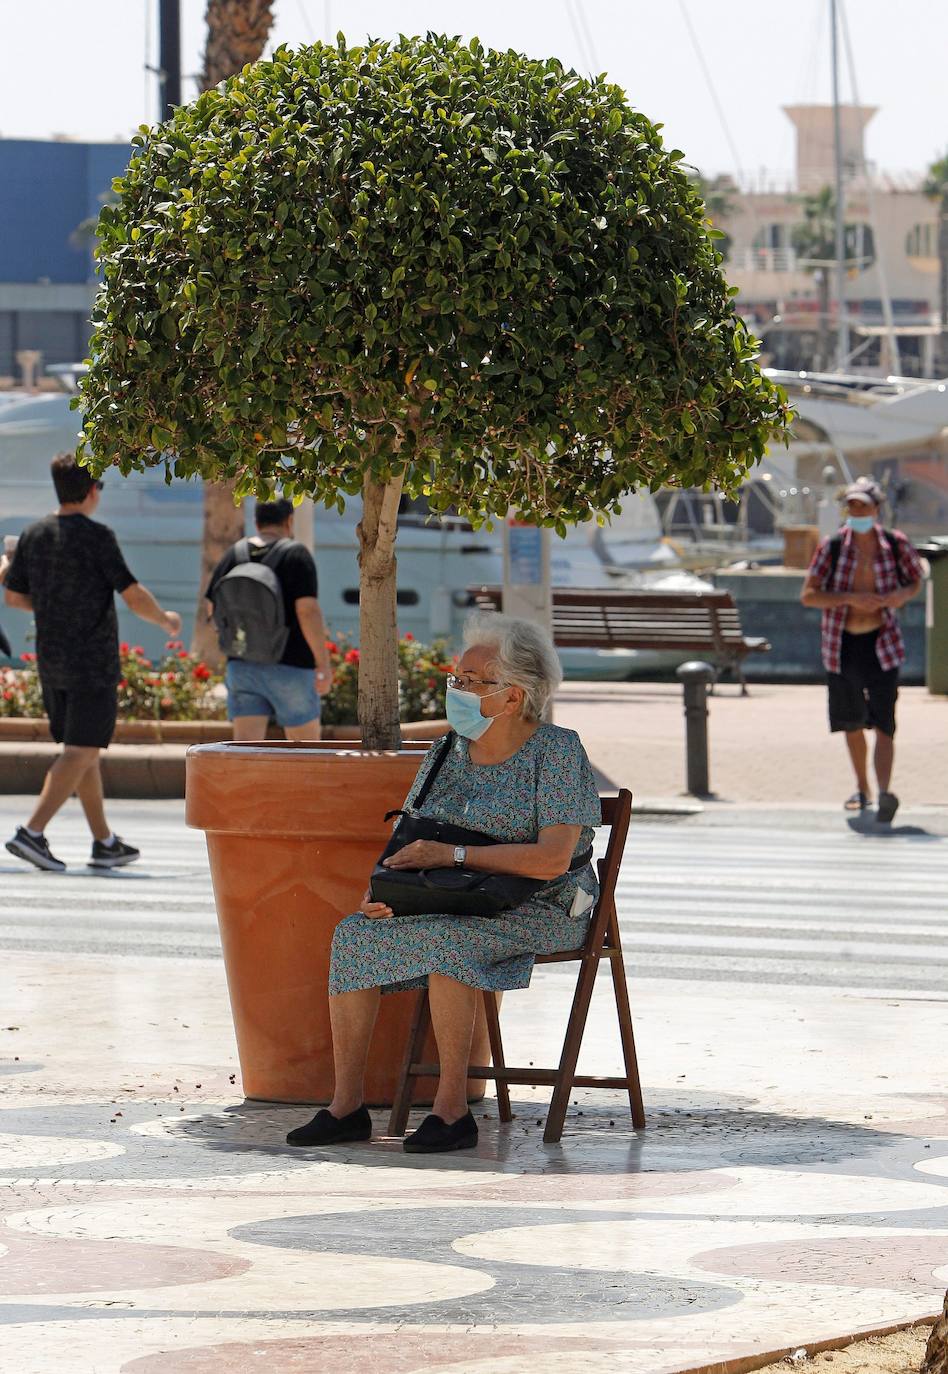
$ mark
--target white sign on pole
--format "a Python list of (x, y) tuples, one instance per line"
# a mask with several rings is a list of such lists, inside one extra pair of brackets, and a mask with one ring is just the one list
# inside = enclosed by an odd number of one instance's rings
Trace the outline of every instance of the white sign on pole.
[(550, 578), (550, 529), (533, 526), (517, 520), (514, 515), (508, 514), (504, 524), (503, 554), (504, 558), (504, 577), (502, 597), (503, 613), (532, 621), (541, 625), (550, 633), (552, 626), (552, 598)]
[[(508, 513), (504, 526), (503, 551), (504, 578), (502, 593), (502, 610), (506, 614), (538, 624), (552, 635), (552, 596), (550, 566), (550, 530), (518, 521), (512, 513)], [(548, 714), (552, 719), (552, 705)]]

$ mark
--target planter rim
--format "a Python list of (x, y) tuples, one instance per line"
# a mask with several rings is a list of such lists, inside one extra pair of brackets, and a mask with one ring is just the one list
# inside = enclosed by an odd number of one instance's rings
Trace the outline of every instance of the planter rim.
[(370, 798), (369, 807), (382, 813), (400, 807), (427, 750), (422, 744), (409, 744), (400, 750), (374, 751), (335, 741), (264, 741), (243, 743), (225, 742), (191, 746), (186, 755), (185, 824), (209, 833), (238, 834), (259, 838), (266, 836), (321, 838), (322, 842), (358, 841), (366, 832), (367, 817), (359, 814), (356, 798)]
[(406, 754), (416, 754), (428, 749), (433, 741), (411, 739), (406, 741), (401, 749), (383, 750), (367, 750), (357, 741), (330, 740), (310, 741), (267, 740), (242, 742), (226, 741), (202, 743), (189, 746), (187, 753), (189, 759), (201, 755), (203, 760), (211, 756), (224, 757), (253, 755), (258, 762), (264, 759), (271, 761), (293, 755), (300, 757), (326, 757), (332, 755), (353, 755), (363, 758), (399, 757)]

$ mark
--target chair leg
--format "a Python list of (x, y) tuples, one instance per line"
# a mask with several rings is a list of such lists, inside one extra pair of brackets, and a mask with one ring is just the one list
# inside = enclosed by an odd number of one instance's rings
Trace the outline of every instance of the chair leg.
[(544, 1143), (557, 1143), (561, 1137), (585, 1027), (599, 963), (599, 955), (584, 957), (575, 991), (553, 1093), (543, 1136)]
[(646, 1127), (645, 1114), (635, 1046), (628, 989), (615, 915), (610, 920), (609, 937), (610, 945), (619, 950), (618, 956), (610, 960), (626, 1076), (628, 1081), (628, 1090), (633, 1127), (638, 1130)]
[(419, 992), (408, 1036), (400, 1074), (388, 1126), (388, 1135), (404, 1135), (411, 1106), (412, 1092), (415, 1079), (411, 1066), (420, 1062), (425, 1040), (430, 1024), (430, 1010), (427, 988)]
[[(495, 1070), (501, 1071), (506, 1067), (504, 1057), (496, 995), (491, 991), (483, 990), (483, 1000), (490, 1044), (492, 1061)], [(499, 1120), (508, 1123), (513, 1119), (511, 1110), (509, 1092), (507, 1084), (499, 1079), (495, 1081)]]

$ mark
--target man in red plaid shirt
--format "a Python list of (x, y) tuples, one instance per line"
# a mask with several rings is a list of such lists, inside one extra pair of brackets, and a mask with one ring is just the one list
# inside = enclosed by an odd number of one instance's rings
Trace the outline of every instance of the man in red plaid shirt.
[(885, 495), (878, 483), (864, 476), (848, 487), (845, 494), (847, 520), (839, 534), (823, 540), (810, 563), (801, 598), (803, 605), (822, 609), (822, 658), (828, 681), (830, 731), (844, 731), (858, 789), (845, 803), (846, 810), (863, 811), (870, 805), (866, 728), (875, 730), (874, 766), (878, 788), (877, 820), (887, 823), (892, 821), (900, 801), (890, 789), (894, 755), (895, 713), (900, 665), (905, 661), (905, 650), (897, 613), (918, 591), (924, 571), (917, 552), (901, 532), (884, 530), (878, 518)]

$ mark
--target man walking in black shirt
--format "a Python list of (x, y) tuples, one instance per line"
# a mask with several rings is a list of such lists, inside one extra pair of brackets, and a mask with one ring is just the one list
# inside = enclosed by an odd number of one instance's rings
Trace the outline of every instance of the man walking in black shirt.
[(35, 812), (5, 845), (8, 851), (44, 870), (62, 871), (66, 865), (52, 855), (44, 833), (48, 823), (72, 794), (78, 795), (93, 837), (91, 865), (103, 868), (120, 867), (139, 858), (139, 851), (115, 836), (105, 818), (99, 751), (108, 747), (115, 726), (120, 668), (115, 593), (143, 620), (161, 626), (170, 637), (178, 636), (182, 622), (176, 613), (163, 610), (153, 596), (129, 571), (112, 530), (91, 518), (98, 507), (103, 486), (67, 452), (52, 460), (52, 478), (60, 505), (57, 512), (28, 527), (20, 537), (5, 582), (5, 604), (35, 615), (38, 669), (51, 733), (64, 749), (47, 774)]
[(232, 545), (216, 567), (206, 591), (206, 608), (217, 621), (222, 650), (227, 655), (226, 686), (235, 742), (265, 739), (269, 719), (273, 717), (291, 740), (318, 740), (320, 736), (320, 697), (332, 687), (332, 672), (322, 612), (319, 603), (316, 564), (308, 549), (293, 538), (293, 504), (285, 498), (255, 504), (256, 535)]

